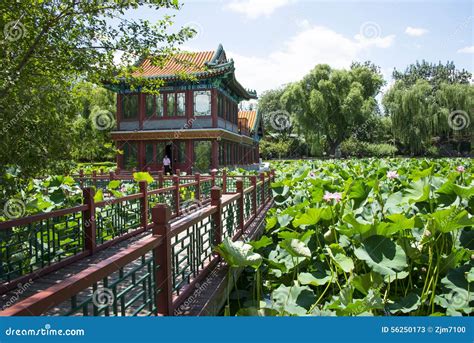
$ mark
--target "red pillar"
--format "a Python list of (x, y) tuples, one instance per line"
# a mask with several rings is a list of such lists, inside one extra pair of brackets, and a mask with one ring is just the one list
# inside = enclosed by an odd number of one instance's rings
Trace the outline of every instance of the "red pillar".
[(211, 163), (212, 169), (218, 169), (219, 157), (219, 142), (216, 140), (212, 140), (212, 154)]

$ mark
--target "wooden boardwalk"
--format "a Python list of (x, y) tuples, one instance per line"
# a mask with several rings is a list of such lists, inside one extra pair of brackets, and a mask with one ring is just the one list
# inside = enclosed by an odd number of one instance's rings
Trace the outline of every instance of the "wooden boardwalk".
[[(151, 235), (151, 231), (145, 231), (107, 248), (92, 255), (79, 260), (65, 267), (38, 278), (18, 285), (18, 287), (0, 296), (0, 313), (9, 307), (35, 295), (46, 291), (51, 287), (59, 284), (77, 274), (98, 263), (129, 249), (133, 244), (138, 243)], [(201, 282), (194, 285), (195, 290), (182, 303), (174, 312), (173, 315), (186, 315), (190, 316), (211, 315), (217, 315), (222, 307), (225, 300), (225, 293), (228, 292), (227, 267), (224, 262), (219, 262), (206, 278)], [(265, 215), (271, 204), (270, 202), (255, 218), (245, 231), (241, 239), (248, 240), (258, 236), (263, 226)], [(67, 315), (80, 316), (84, 315), (80, 311), (71, 313), (71, 302), (69, 300), (52, 307), (43, 315), (62, 316)], [(124, 315), (128, 316), (133, 315), (145, 306), (142, 301), (134, 301), (132, 305), (126, 308)], [(135, 286), (131, 280), (126, 280), (120, 284), (120, 290), (131, 288), (130, 295), (141, 292), (138, 286), (133, 290)], [(75, 295), (78, 304), (91, 298), (92, 290), (88, 288)], [(128, 264), (121, 272), (125, 274), (134, 269), (139, 269), (140, 261), (138, 260)], [(110, 283), (120, 278), (119, 270), (109, 276)], [(146, 269), (140, 269), (134, 277), (140, 279), (147, 273)], [(151, 258), (152, 252), (145, 254), (145, 259)], [(173, 222), (178, 222), (184, 218), (176, 218)], [(237, 278), (241, 271), (235, 274)], [(148, 316), (152, 312), (145, 312)], [(181, 253), (183, 258), (185, 253)]]

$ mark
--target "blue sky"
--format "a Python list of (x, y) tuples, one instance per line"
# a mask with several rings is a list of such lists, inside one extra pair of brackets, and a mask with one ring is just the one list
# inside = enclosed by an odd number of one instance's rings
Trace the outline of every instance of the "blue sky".
[(180, 11), (155, 11), (146, 7), (126, 13), (130, 17), (157, 20), (165, 13), (175, 15), (175, 26), (191, 26), (198, 31), (197, 36), (183, 46), (189, 50), (214, 50), (221, 42), (229, 57), (235, 60), (237, 78), (244, 86), (261, 92), (299, 79), (319, 63), (327, 63), (336, 68), (347, 68), (353, 60), (370, 60), (381, 67), (383, 73), (390, 85), (390, 76), (393, 68), (402, 69), (417, 60), (425, 59), (431, 62), (453, 60), (457, 67), (474, 72), (474, 1), (340, 1), (290, 0), (185, 0)]

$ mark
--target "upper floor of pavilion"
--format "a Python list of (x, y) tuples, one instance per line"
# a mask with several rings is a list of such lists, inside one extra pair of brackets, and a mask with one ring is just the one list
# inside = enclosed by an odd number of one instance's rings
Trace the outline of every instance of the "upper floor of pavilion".
[(114, 133), (121, 134), (127, 132), (148, 131), (220, 129), (228, 131), (234, 134), (250, 137), (258, 141), (263, 134), (262, 122), (258, 111), (239, 111), (239, 104), (244, 101), (258, 98), (256, 92), (245, 88), (236, 80), (234, 61), (227, 58), (224, 48), (220, 44), (216, 51), (190, 52), (183, 52), (171, 56), (158, 65), (150, 58), (144, 58), (138, 63), (139, 67), (134, 76), (147, 79), (156, 79), (160, 80), (159, 94), (152, 94), (144, 92), (140, 87), (133, 89), (123, 80), (119, 83), (107, 86), (117, 92), (117, 111), (116, 115), (117, 127)]

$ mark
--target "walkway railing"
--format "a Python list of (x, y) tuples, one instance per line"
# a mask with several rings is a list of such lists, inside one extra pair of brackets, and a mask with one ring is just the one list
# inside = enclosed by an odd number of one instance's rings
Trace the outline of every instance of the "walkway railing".
[[(137, 225), (135, 231), (152, 228), (152, 236), (140, 240), (126, 249), (99, 263), (90, 267), (55, 285), (4, 310), (0, 315), (90, 315), (103, 316), (148, 315), (173, 315), (178, 306), (195, 290), (194, 286), (209, 275), (220, 259), (214, 251), (215, 246), (225, 238), (239, 239), (258, 214), (263, 211), (272, 198), (270, 184), (275, 174), (263, 175), (250, 177), (251, 185), (244, 189), (244, 180), (236, 179), (236, 194), (222, 194), (221, 187), (212, 187), (208, 206), (200, 202), (193, 207), (183, 210), (176, 204), (181, 199), (177, 196), (174, 203), (154, 203), (151, 213), (152, 223), (148, 224), (148, 208), (151, 196), (158, 196), (173, 192), (178, 193), (179, 189), (175, 186), (149, 191), (143, 182), (140, 186), (142, 193), (114, 200), (112, 205), (117, 205), (118, 209), (108, 209), (109, 213), (105, 218), (114, 218), (115, 211), (130, 211), (131, 221), (125, 228)], [(47, 216), (47, 220), (61, 216), (82, 213), (83, 225), (77, 224), (76, 242), (71, 253), (76, 260), (130, 234), (127, 229), (108, 232), (99, 214), (106, 202), (92, 203), (93, 190), (88, 187), (85, 191), (85, 204), (74, 209), (66, 210), (63, 214), (54, 213)], [(35, 223), (39, 217), (34, 220), (30, 218), (23, 218), (24, 223)], [(41, 265), (34, 265), (42, 271), (48, 269)], [(50, 271), (52, 262), (61, 263), (48, 258)], [(171, 221), (182, 211), (183, 216)], [(64, 249), (62, 257), (66, 257), (65, 252), (72, 249)], [(132, 208), (137, 203), (138, 212)], [(51, 250), (42, 256), (50, 256)], [(10, 258), (9, 265), (14, 265)], [(5, 230), (5, 224), (0, 229)]]

